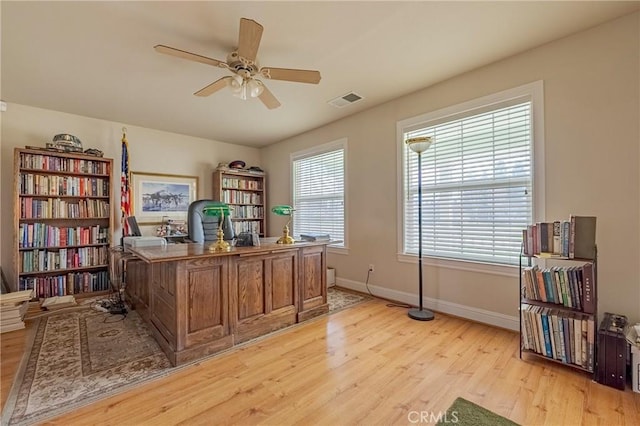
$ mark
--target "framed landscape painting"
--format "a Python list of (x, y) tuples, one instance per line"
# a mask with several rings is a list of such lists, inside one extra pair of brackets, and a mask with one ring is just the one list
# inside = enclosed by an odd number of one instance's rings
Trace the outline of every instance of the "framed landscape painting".
[(131, 172), (131, 201), (132, 213), (136, 218), (137, 222), (149, 224), (162, 223), (164, 217), (172, 219), (187, 219), (187, 215), (189, 204), (197, 199), (198, 176), (191, 176), (135, 172)]

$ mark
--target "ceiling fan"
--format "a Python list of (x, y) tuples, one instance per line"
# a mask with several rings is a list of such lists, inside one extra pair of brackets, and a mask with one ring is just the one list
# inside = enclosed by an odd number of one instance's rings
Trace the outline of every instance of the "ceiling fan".
[(275, 97), (257, 77), (275, 80), (317, 84), (321, 78), (319, 71), (268, 67), (259, 67), (256, 58), (264, 27), (252, 19), (240, 18), (238, 49), (227, 55), (226, 62), (167, 46), (163, 45), (157, 45), (153, 48), (158, 52), (185, 59), (227, 69), (232, 72), (233, 76), (225, 76), (208, 85), (194, 93), (197, 96), (208, 96), (226, 87), (230, 87), (233, 93), (240, 98), (245, 99), (258, 97), (267, 108), (272, 109), (279, 107), (280, 103)]

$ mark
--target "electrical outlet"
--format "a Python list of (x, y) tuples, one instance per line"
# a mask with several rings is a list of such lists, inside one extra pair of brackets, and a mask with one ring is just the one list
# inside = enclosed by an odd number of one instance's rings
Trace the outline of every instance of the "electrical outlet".
[(369, 264), (369, 268), (368, 270), (369, 272), (373, 272), (375, 271), (374, 264)]

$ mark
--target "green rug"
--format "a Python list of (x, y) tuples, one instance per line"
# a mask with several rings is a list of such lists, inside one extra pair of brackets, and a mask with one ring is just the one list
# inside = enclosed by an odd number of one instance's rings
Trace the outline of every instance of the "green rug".
[(458, 426), (518, 426), (518, 424), (504, 417), (494, 413), (478, 405), (459, 397), (454, 402), (437, 424), (437, 426), (453, 425)]

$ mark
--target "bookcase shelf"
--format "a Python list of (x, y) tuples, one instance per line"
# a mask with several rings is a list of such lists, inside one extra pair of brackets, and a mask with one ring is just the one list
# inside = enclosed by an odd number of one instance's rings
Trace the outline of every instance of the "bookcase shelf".
[(111, 235), (113, 227), (112, 201), (113, 197), (112, 178), (113, 160), (79, 153), (67, 153), (44, 150), (15, 148), (14, 153), (14, 230), (16, 237), (14, 243), (14, 263), (16, 274), (16, 290), (33, 289), (37, 298), (68, 295), (91, 296), (109, 291), (109, 270)]
[(213, 175), (213, 199), (227, 203), (231, 208), (231, 218), (235, 233), (246, 232), (258, 233), (260, 237), (265, 237), (266, 227), (266, 217), (265, 213), (266, 199), (265, 174), (226, 168), (222, 168), (215, 171)]
[(526, 253), (524, 241), (519, 263), (520, 325), (520, 359), (524, 354), (568, 366), (588, 373), (594, 377), (597, 369), (597, 248), (593, 240), (592, 258), (579, 258), (546, 254), (537, 254)]

